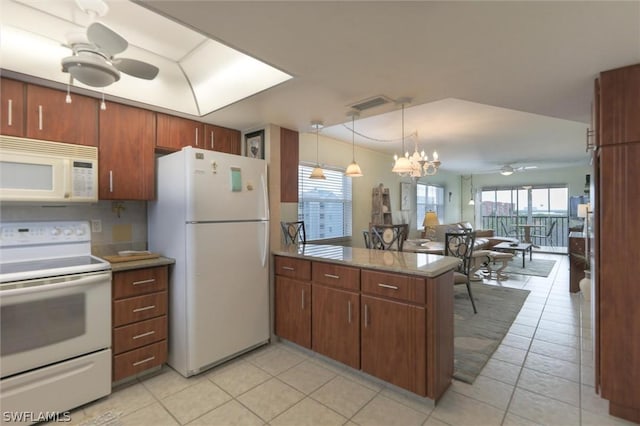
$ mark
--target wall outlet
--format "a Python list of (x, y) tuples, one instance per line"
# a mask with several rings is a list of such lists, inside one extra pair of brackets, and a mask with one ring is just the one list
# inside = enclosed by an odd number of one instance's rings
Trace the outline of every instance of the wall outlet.
[(95, 220), (91, 220), (91, 229), (92, 233), (101, 233), (102, 231), (102, 224), (101, 220), (97, 219)]

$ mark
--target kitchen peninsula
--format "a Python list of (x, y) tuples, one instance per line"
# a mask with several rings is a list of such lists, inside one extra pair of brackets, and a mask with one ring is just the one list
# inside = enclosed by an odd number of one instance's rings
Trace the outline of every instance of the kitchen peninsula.
[(275, 334), (280, 337), (424, 397), (437, 401), (452, 382), (453, 366), (453, 271), (459, 263), (455, 258), (429, 254), (374, 250), (329, 245), (301, 244), (285, 246), (273, 251), (275, 282)]

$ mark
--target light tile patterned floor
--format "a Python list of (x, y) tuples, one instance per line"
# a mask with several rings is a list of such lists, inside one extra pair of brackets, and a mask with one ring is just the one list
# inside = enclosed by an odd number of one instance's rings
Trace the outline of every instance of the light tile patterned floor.
[(504, 282), (484, 281), (490, 284), (527, 289), (532, 291), (509, 332), (473, 385), (455, 381), (437, 405), (372, 379), (289, 344), (276, 343), (260, 349), (193, 378), (186, 379), (167, 367), (157, 374), (122, 386), (109, 396), (72, 412), (72, 424), (82, 424), (106, 413), (118, 414), (122, 425), (297, 425), (423, 425), (427, 426), (452, 425), (617, 425), (632, 424), (607, 415), (607, 403), (594, 393), (590, 309), (581, 296), (569, 294), (569, 269), (567, 256), (537, 253), (535, 257), (556, 259), (556, 265), (548, 278), (513, 275)]

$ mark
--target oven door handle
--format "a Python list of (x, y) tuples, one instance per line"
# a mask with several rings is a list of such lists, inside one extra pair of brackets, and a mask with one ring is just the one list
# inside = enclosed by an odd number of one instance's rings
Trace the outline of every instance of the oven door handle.
[[(3, 298), (35, 293), (50, 290), (60, 290), (73, 287), (94, 285), (101, 282), (105, 283), (105, 278), (109, 276), (109, 274), (103, 274), (76, 277), (55, 283), (38, 285), (31, 285), (27, 287), (17, 288), (2, 290), (0, 292)], [(50, 279), (43, 279), (41, 280), (34, 280), (37, 281), (44, 281)]]

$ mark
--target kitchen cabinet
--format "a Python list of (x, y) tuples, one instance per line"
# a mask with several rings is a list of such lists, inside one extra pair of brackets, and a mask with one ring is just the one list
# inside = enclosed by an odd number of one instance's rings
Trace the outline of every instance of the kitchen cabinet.
[(71, 95), (72, 103), (65, 103), (66, 92), (35, 85), (27, 84), (26, 113), (26, 137), (36, 139), (92, 146), (98, 146), (98, 103), (96, 99), (76, 94)]
[(276, 257), (274, 261), (275, 265), (275, 333), (280, 337), (307, 348), (311, 348), (311, 308), (312, 304), (311, 275), (311, 261), (283, 257)]
[(241, 136), (240, 131), (236, 130), (209, 124), (204, 124), (204, 148), (206, 149), (238, 155), (241, 155)]
[(167, 310), (168, 266), (158, 266), (118, 272), (113, 272), (112, 291), (112, 318), (113, 382), (117, 381), (165, 363), (167, 358)]
[(600, 88), (599, 93), (599, 142), (601, 146), (640, 141), (640, 122), (639, 118), (640, 104), (640, 64), (600, 73), (599, 84)]
[(155, 116), (153, 112), (146, 110), (116, 103), (107, 103), (107, 109), (100, 112), (99, 177), (99, 200), (152, 200), (155, 196), (155, 156), (154, 152), (155, 130)]
[(313, 350), (356, 369), (360, 369), (360, 269), (321, 262), (312, 262), (312, 326), (311, 330)]
[(599, 127), (595, 130), (602, 142), (594, 154), (595, 195), (594, 199), (595, 229), (594, 253), (595, 265), (592, 272), (595, 288), (595, 382), (601, 396), (609, 400), (609, 413), (640, 424), (640, 338), (640, 297), (636, 279), (640, 274), (640, 265), (637, 254), (640, 243), (640, 169), (637, 165), (640, 161), (640, 92), (640, 64), (604, 72), (599, 75)]
[(285, 128), (281, 128), (280, 133), (280, 202), (298, 202), (298, 176), (299, 154), (299, 132)]
[(426, 395), (426, 337), (425, 280), (421, 278), (371, 271), (363, 271), (362, 275), (361, 318), (362, 323), (361, 348), (361, 367), (364, 372), (421, 395)]
[(0, 111), (2, 111), (2, 116), (0, 119), (0, 134), (20, 137), (24, 136), (25, 132), (24, 124), (25, 92), (25, 83), (10, 79), (2, 78), (0, 81)]
[(204, 141), (204, 124), (199, 122), (165, 114), (157, 113), (156, 118), (157, 122), (156, 149), (163, 151), (169, 152), (181, 150), (184, 146), (191, 146), (197, 148), (205, 148)]

